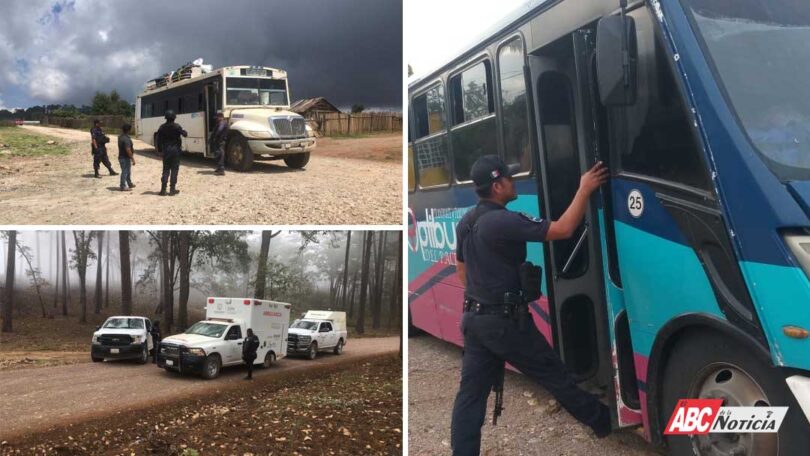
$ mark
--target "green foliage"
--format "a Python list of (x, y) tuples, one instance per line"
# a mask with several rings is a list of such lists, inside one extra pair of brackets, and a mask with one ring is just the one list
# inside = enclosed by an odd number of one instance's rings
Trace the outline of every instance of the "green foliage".
[[(59, 143), (59, 141), (53, 144), (46, 144), (50, 137), (44, 136), (19, 127), (0, 127), (0, 143), (7, 147), (0, 147), (0, 150), (9, 150), (11, 156), (32, 156), (63, 155), (68, 154), (70, 150), (68, 146)], [(0, 154), (0, 160), (8, 156), (7, 154)]]
[(351, 109), (351, 113), (359, 113), (363, 112), (365, 108), (363, 104), (354, 104)]
[(92, 115), (121, 115), (131, 117), (133, 114), (134, 109), (132, 107), (127, 101), (122, 99), (116, 90), (114, 90), (108, 94), (101, 92), (96, 92), (92, 101)]

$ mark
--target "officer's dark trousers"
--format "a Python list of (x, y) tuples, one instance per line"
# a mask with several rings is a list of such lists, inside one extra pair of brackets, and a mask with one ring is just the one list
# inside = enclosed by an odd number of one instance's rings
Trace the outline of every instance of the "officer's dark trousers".
[(462, 331), (464, 335), (464, 351), (460, 387), (454, 405), (451, 428), (451, 444), (454, 455), (478, 455), (480, 451), (481, 429), (485, 419), (488, 397), (503, 361), (507, 361), (521, 372), (547, 389), (568, 412), (581, 422), (591, 427), (602, 428), (609, 425), (609, 413), (607, 407), (598, 402), (595, 396), (579, 388), (563, 363), (533, 323), (529, 321), (526, 328), (522, 333), (513, 319), (497, 315), (482, 315), (466, 312), (462, 319)]
[(161, 181), (162, 186), (165, 187), (169, 181), (172, 189), (175, 187), (177, 182), (180, 162), (180, 156), (179, 152), (167, 152), (163, 158), (163, 167)]
[(248, 378), (252, 378), (253, 369), (255, 360), (256, 359), (256, 355), (255, 354), (251, 357), (244, 357), (243, 360), (247, 365), (248, 371), (247, 376)]
[(217, 160), (217, 170), (224, 170), (225, 166), (225, 142), (221, 142), (216, 145), (215, 157)]
[(100, 166), (102, 163), (108, 170), (111, 174), (113, 171), (107, 152), (104, 148), (100, 150), (96, 150), (93, 154), (93, 167), (96, 174), (100, 173), (99, 172)]

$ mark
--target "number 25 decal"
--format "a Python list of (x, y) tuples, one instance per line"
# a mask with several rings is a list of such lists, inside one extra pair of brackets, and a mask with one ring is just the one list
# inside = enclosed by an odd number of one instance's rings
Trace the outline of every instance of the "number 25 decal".
[(643, 197), (640, 191), (634, 189), (629, 193), (627, 203), (629, 212), (634, 218), (638, 218), (643, 214), (644, 208), (644, 202)]

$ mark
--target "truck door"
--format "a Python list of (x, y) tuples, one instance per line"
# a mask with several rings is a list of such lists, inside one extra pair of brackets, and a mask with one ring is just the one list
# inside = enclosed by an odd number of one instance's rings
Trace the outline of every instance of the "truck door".
[(225, 338), (225, 349), (223, 355), (223, 364), (232, 364), (241, 361), (243, 338), (240, 325), (234, 325), (228, 329)]
[(337, 344), (334, 331), (332, 329), (331, 323), (327, 322), (323, 322), (320, 327), (320, 331), (323, 335), (324, 340), (323, 345), (325, 347), (331, 347)]
[[(596, 162), (590, 126), (590, 92), (583, 89), (587, 82), (587, 58), (594, 46), (594, 31), (581, 30), (565, 36), (534, 52), (528, 57), (537, 135), (540, 187), (538, 191), (542, 212), (551, 220), (557, 220), (568, 207), (578, 189), (581, 175)], [(601, 236), (598, 220), (600, 202), (596, 193), (592, 198), (583, 221), (570, 239), (548, 242), (547, 271), (550, 317), (555, 348), (578, 381), (590, 380), (603, 389), (611, 388), (611, 362), (603, 282)]]

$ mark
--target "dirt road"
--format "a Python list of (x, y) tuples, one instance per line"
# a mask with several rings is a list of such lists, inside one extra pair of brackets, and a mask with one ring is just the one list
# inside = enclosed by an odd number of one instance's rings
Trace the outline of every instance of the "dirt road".
[[(660, 454), (632, 430), (619, 431), (604, 439), (597, 440), (589, 430), (560, 408), (558, 404), (548, 402), (553, 399), (550, 394), (523, 376), (510, 371), (506, 376), (504, 390), (504, 411), (495, 428), (491, 423), (494, 395), (490, 395), (490, 400), (484, 425), (481, 450), (482, 455), (577, 455), (647, 456)], [(408, 339), (408, 354), (409, 454), (414, 456), (450, 454), (450, 418), (460, 376), (461, 348), (425, 335)]]
[[(0, 224), (128, 224), (141, 225), (198, 224), (213, 225), (236, 224), (248, 225), (269, 224), (400, 224), (402, 211), (402, 166), (398, 159), (384, 159), (401, 145), (401, 135), (390, 135), (341, 140), (322, 139), (305, 170), (294, 170), (278, 161), (256, 161), (251, 171), (245, 173), (229, 172), (224, 176), (214, 176), (214, 162), (197, 154), (187, 154), (182, 157), (178, 186), (182, 193), (172, 197), (158, 197), (162, 162), (148, 144), (135, 140), (136, 160), (132, 173), (136, 188), (131, 192), (120, 192), (118, 176), (108, 176), (105, 170), (103, 179), (94, 179), (87, 131), (33, 126), (24, 126), (28, 130), (67, 142), (72, 150), (69, 155), (45, 157), (13, 157), (5, 160), (0, 168)], [(114, 169), (119, 170), (115, 138), (107, 147)], [(357, 153), (342, 154), (343, 150), (369, 150), (368, 155)], [(368, 156), (382, 159), (345, 158)]]
[[(0, 373), (0, 424), (0, 441), (64, 426), (73, 422), (109, 415), (157, 403), (176, 402), (208, 392), (237, 390), (246, 387), (244, 366), (224, 368), (219, 378), (207, 382), (195, 376), (182, 376), (159, 369), (152, 364), (142, 365), (127, 361), (118, 361), (31, 369), (7, 370)], [(285, 358), (269, 369), (257, 369), (253, 375), (259, 379), (274, 376), (282, 377), (289, 374), (312, 370), (314, 376), (319, 368), (356, 363), (373, 356), (396, 352), (400, 345), (397, 337), (351, 339), (342, 355), (322, 354), (314, 361), (295, 358)]]

